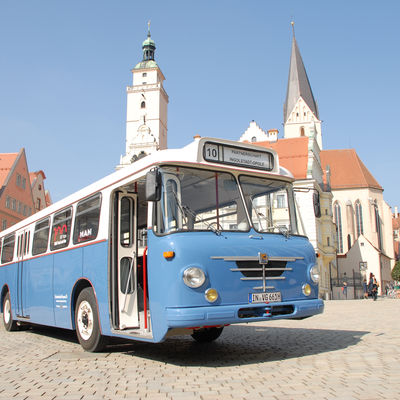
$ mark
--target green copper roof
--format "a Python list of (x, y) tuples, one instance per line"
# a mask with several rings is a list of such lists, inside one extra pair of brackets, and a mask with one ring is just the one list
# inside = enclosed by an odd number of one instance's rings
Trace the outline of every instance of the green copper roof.
[(153, 60), (148, 60), (146, 61), (142, 61), (137, 64), (134, 68), (135, 69), (145, 69), (154, 68), (158, 68), (158, 67), (157, 63)]
[(144, 42), (143, 40), (142, 47), (142, 48), (146, 46), (151, 46), (155, 48), (155, 44), (154, 39), (153, 41), (149, 35)]

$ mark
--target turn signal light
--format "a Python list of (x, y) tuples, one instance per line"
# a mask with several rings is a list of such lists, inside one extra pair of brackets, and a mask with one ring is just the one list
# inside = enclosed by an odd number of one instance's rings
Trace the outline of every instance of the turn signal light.
[(165, 251), (167, 252), (163, 252), (163, 255), (165, 259), (172, 259), (175, 255), (174, 251)]

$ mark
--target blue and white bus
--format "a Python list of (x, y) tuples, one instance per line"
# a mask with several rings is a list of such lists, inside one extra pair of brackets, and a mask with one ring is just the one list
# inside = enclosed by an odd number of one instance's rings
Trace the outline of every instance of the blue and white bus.
[(200, 342), (216, 340), (226, 325), (289, 318), (304, 318), (323, 312), (323, 301), (318, 298), (319, 273), (314, 250), (307, 238), (298, 234), (291, 173), (279, 166), (278, 155), (272, 150), (248, 144), (202, 137), (181, 149), (159, 151), (143, 158), (37, 213), (0, 233), (0, 274), (1, 308), (5, 330), (12, 331), (24, 325), (38, 324), (75, 330), (80, 343), (86, 351), (100, 351), (111, 336), (159, 343), (172, 335), (188, 334)]

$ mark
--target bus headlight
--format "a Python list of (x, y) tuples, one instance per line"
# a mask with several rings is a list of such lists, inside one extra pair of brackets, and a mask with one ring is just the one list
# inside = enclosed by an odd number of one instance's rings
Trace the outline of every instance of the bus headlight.
[(310, 273), (310, 277), (312, 281), (316, 284), (318, 283), (320, 279), (319, 268), (317, 264), (312, 267), (311, 266)]
[(203, 285), (205, 281), (205, 274), (203, 270), (199, 268), (195, 267), (188, 267), (183, 273), (183, 280), (185, 284), (189, 287), (193, 288), (197, 288)]

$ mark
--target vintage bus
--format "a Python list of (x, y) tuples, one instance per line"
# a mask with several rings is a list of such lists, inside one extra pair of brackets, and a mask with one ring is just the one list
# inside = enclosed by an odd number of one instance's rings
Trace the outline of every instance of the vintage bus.
[(201, 342), (216, 340), (226, 325), (289, 318), (304, 318), (323, 312), (323, 301), (318, 298), (319, 273), (314, 250), (307, 238), (298, 234), (291, 173), (280, 166), (277, 154), (272, 150), (248, 144), (210, 138), (198, 138), (182, 149), (160, 151), (147, 156), (35, 214), (0, 233), (0, 274), (1, 308), (5, 330), (12, 331), (24, 326), (38, 324), (75, 330), (80, 343), (86, 351), (100, 351), (112, 336), (143, 341), (159, 342), (170, 336), (186, 334)]

